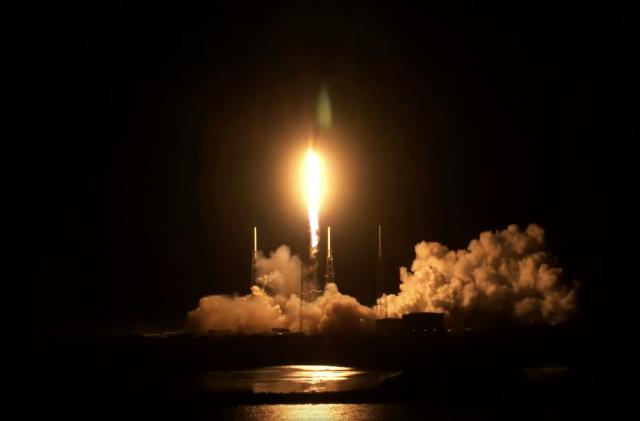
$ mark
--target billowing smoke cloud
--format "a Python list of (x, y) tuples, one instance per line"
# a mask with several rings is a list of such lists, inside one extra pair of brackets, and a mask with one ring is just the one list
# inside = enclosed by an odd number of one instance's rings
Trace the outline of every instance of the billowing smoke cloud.
[(304, 300), (301, 310), (299, 297), (301, 272), (301, 260), (296, 256), (292, 256), (288, 246), (281, 246), (267, 257), (259, 254), (256, 261), (257, 285), (252, 287), (250, 295), (240, 296), (216, 295), (203, 297), (200, 301), (198, 308), (188, 313), (187, 322), (188, 329), (199, 334), (213, 331), (245, 334), (270, 332), (272, 328), (285, 328), (295, 332), (300, 330), (300, 316), (302, 316), (302, 330), (308, 333), (334, 333), (373, 330), (375, 314), (371, 308), (362, 305), (353, 297), (341, 294), (335, 284), (327, 284), (323, 292), (311, 301)]
[(378, 300), (380, 305), (386, 301), (387, 310), (390, 316), (397, 317), (409, 312), (422, 311), (444, 312), (448, 314), (449, 323), (453, 325), (480, 325), (494, 322), (498, 319), (506, 319), (529, 323), (543, 322), (554, 323), (565, 321), (575, 309), (577, 283), (567, 286), (561, 283), (562, 269), (551, 266), (549, 255), (543, 251), (544, 241), (544, 229), (532, 223), (523, 231), (513, 224), (503, 231), (481, 233), (479, 239), (472, 240), (466, 250), (451, 250), (440, 244), (432, 242), (421, 242), (415, 246), (416, 257), (410, 270), (404, 267), (400, 268), (400, 292), (396, 295), (389, 295)]
[[(566, 320), (576, 308), (576, 283), (565, 285), (561, 282), (562, 269), (552, 266), (549, 255), (544, 251), (544, 230), (533, 223), (523, 231), (513, 224), (503, 231), (481, 233), (479, 239), (472, 240), (466, 249), (454, 251), (436, 242), (422, 242), (415, 246), (416, 256), (410, 270), (400, 267), (400, 292), (377, 299), (380, 306), (385, 302), (389, 317), (400, 317), (406, 313), (420, 311), (445, 312), (450, 326), (472, 326), (489, 325), (501, 319), (530, 323), (540, 322), (557, 323)], [(188, 314), (187, 325), (191, 331), (202, 334), (213, 331), (245, 334), (270, 332), (272, 328), (285, 328), (299, 332), (301, 314), (303, 331), (310, 333), (330, 333), (368, 331), (374, 329), (375, 310), (359, 303), (355, 298), (340, 293), (336, 284), (331, 283), (314, 299), (304, 301), (300, 312), (300, 297), (301, 260), (286, 246), (281, 246), (267, 257), (260, 253), (256, 261), (257, 285), (252, 287), (250, 294), (242, 296), (215, 295), (202, 297), (197, 308)]]
[(292, 256), (289, 247), (282, 245), (275, 252), (271, 252), (269, 257), (265, 257), (260, 251), (256, 260), (257, 283), (264, 289), (274, 295), (282, 295), (287, 297), (293, 294), (299, 293), (301, 272), (301, 261), (298, 256)]

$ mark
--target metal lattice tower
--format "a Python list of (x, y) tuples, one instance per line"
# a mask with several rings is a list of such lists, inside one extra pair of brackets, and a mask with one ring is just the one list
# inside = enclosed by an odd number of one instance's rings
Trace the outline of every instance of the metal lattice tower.
[(335, 283), (335, 278), (334, 263), (331, 246), (331, 228), (327, 226), (327, 251), (325, 277), (325, 284), (330, 283)]
[(383, 255), (382, 246), (382, 226), (378, 224), (378, 245), (376, 267), (376, 286), (375, 297), (376, 301), (380, 296), (384, 297), (381, 301), (380, 305), (376, 305), (378, 317), (383, 318), (388, 318), (387, 298), (385, 280)]
[(253, 248), (251, 262), (251, 273), (250, 288), (257, 284), (257, 272), (256, 268), (257, 258), (257, 227), (253, 226)]

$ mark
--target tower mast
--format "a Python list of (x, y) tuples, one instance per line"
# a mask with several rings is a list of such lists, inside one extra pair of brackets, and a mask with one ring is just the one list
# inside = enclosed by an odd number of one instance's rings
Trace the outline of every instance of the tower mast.
[(331, 246), (331, 228), (330, 225), (327, 229), (327, 253), (326, 262), (325, 279), (325, 283), (335, 283), (335, 278), (334, 263)]
[(253, 247), (251, 261), (251, 274), (250, 287), (251, 287), (257, 284), (257, 273), (256, 269), (257, 255), (257, 228), (255, 225), (253, 228)]
[(377, 302), (379, 296), (384, 297), (380, 304), (376, 306), (378, 311), (378, 317), (388, 317), (387, 298), (386, 294), (385, 281), (384, 267), (382, 245), (382, 227), (379, 223), (378, 228), (378, 245), (376, 267), (376, 291), (375, 298)]

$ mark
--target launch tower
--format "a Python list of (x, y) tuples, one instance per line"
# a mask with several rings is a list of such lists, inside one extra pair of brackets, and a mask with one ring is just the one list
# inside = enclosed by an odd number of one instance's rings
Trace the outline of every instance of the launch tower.
[(377, 303), (378, 297), (384, 297), (376, 306), (377, 314), (379, 318), (384, 318), (388, 317), (387, 300), (386, 294), (385, 275), (382, 246), (382, 226), (378, 224), (378, 245), (376, 265), (375, 288), (375, 299)]
[(256, 268), (257, 256), (257, 227), (253, 226), (253, 248), (251, 260), (251, 274), (250, 287), (251, 287), (257, 284), (257, 272)]
[(327, 254), (326, 258), (325, 279), (325, 284), (330, 283), (335, 283), (335, 277), (334, 264), (331, 246), (331, 227), (327, 227)]

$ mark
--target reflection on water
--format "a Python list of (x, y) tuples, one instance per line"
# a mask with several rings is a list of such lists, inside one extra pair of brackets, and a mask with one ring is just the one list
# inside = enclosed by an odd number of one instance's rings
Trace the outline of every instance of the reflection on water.
[(257, 421), (261, 420), (294, 421), (298, 420), (327, 421), (347, 420), (354, 421), (376, 421), (389, 420), (416, 419), (406, 409), (399, 405), (381, 404), (308, 404), (284, 405), (250, 405), (240, 406), (234, 409), (233, 414), (228, 415), (235, 420)]
[(271, 366), (254, 369), (218, 371), (206, 373), (203, 380), (203, 384), (208, 390), (217, 392), (238, 391), (250, 391), (256, 393), (284, 393), (331, 392), (355, 390), (375, 386), (397, 373), (383, 370), (359, 370), (352, 367), (317, 365), (285, 365), (283, 366)]

